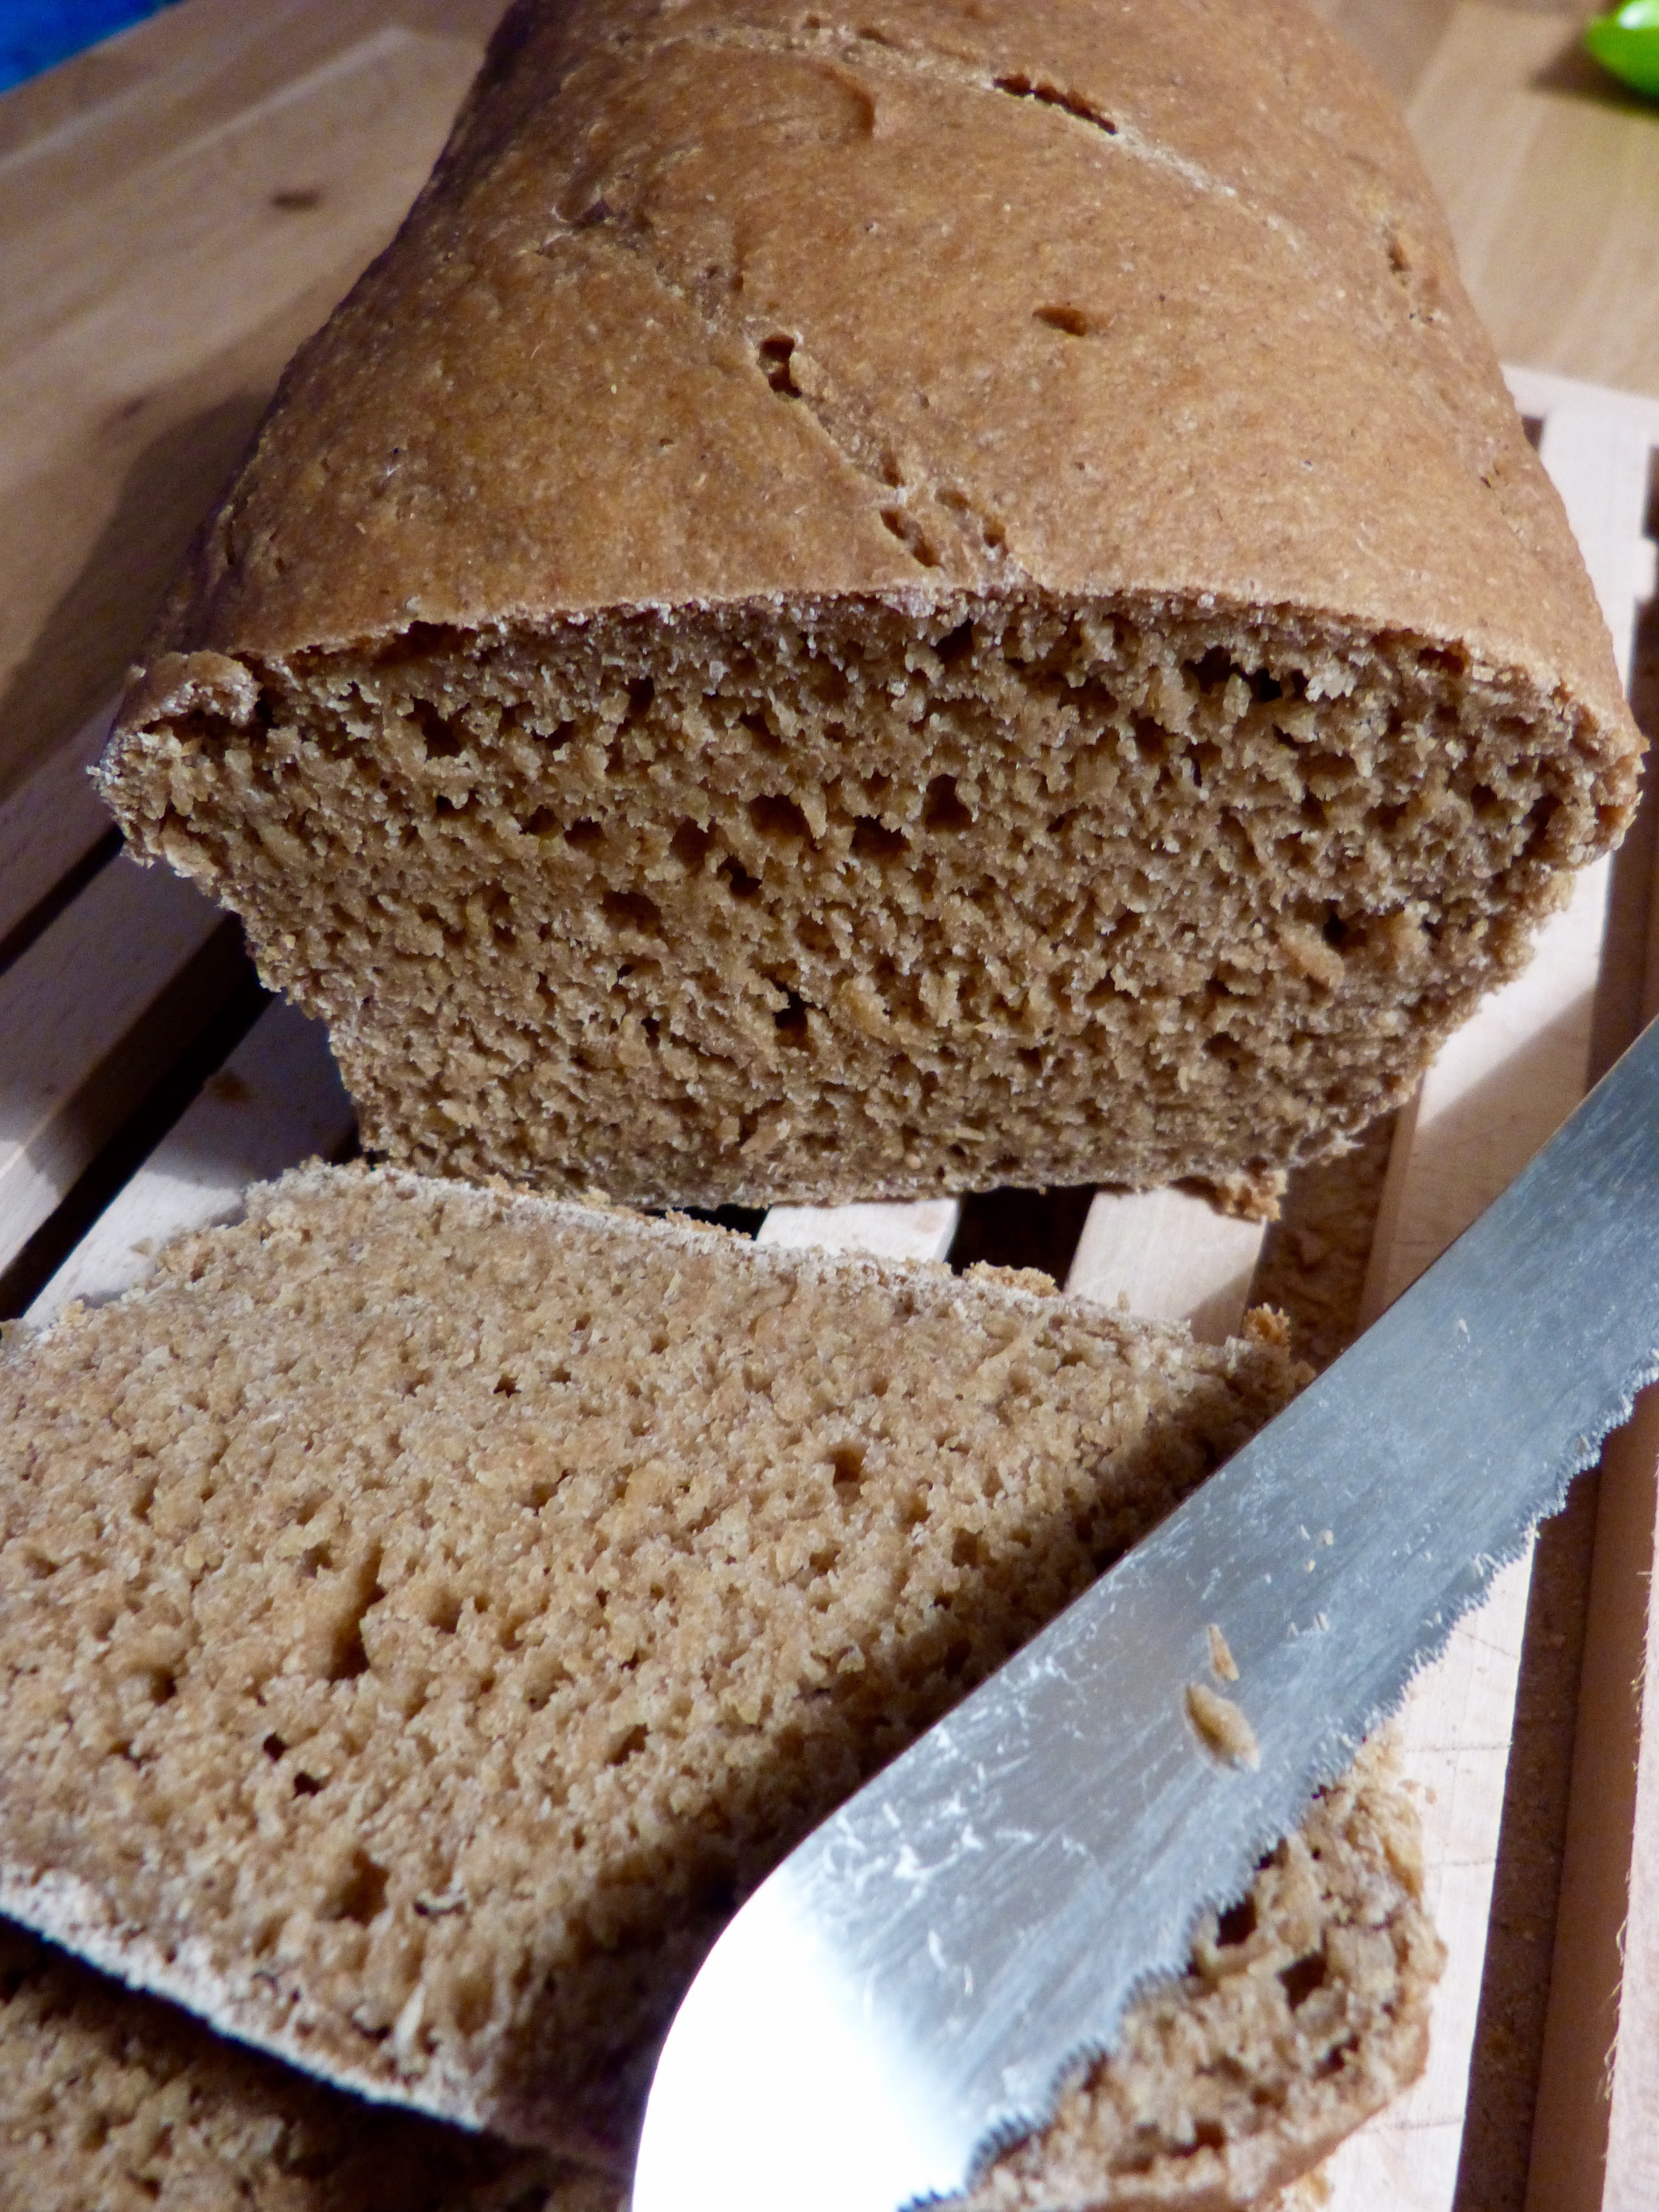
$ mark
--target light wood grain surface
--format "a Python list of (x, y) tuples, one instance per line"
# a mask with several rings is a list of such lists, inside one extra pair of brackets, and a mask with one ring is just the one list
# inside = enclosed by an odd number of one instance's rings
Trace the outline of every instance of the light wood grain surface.
[(1459, 6), (1413, 93), (1407, 115), (1453, 224), (1466, 281), (1504, 359), (1650, 394), (1659, 388), (1659, 108), (1624, 91), (1578, 51), (1574, 21), (1489, 5)]
[(1100, 1192), (1092, 1199), (1066, 1286), (1103, 1304), (1125, 1303), (1145, 1317), (1186, 1321), (1200, 1341), (1220, 1342), (1236, 1332), (1244, 1311), (1265, 1233), (1262, 1223), (1221, 1216), (1203, 1197), (1173, 1188), (1136, 1193)]
[(946, 1199), (902, 1203), (866, 1202), (837, 1207), (781, 1206), (769, 1210), (757, 1231), (758, 1242), (787, 1249), (816, 1249), (858, 1252), (884, 1259), (942, 1261), (948, 1253), (958, 1226), (961, 1209), (957, 1200)]
[(479, 57), (496, 0), (275, 0), (252, 9), (236, 0), (185, 0), (116, 42), (0, 100), (0, 798), (118, 688), (203, 513), (250, 436), (285, 360), (390, 235), (429, 167)]

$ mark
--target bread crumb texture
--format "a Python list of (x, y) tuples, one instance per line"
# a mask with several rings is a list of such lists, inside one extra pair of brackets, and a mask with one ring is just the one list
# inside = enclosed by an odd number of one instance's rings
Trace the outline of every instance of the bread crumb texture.
[(474, 2136), (416, 2115), (368, 2105), (214, 2034), (169, 2003), (125, 1989), (24, 1931), (0, 1922), (0, 2212), (618, 2212), (615, 2184), (547, 2154)]
[(1455, 276), (1448, 235), (1400, 123), (1346, 48), (1289, 0), (1249, 0), (1218, 22), (1200, 0), (801, 8), (790, 0), (580, 0), (514, 8), (439, 171), (395, 244), (299, 359), (135, 679), (102, 780), (136, 848), (198, 878), (244, 916), (264, 976), (327, 1021), (369, 1144), (404, 1163), (660, 1206), (1197, 1178), (1243, 1191), (1348, 1139), (1407, 1091), (1447, 1030), (1525, 960), (1536, 925), (1629, 818), (1639, 747), (1578, 553)]
[[(988, 1671), (1285, 1401), (1298, 1372), (1269, 1335), (1219, 1348), (996, 1279), (759, 1249), (718, 1231), (366, 1170), (309, 1170), (252, 1194), (246, 1222), (176, 1243), (153, 1285), (0, 1354), (0, 1903), (19, 1919), (306, 2068), (385, 2098), (624, 2168), (657, 2037), (732, 1905), (830, 1807)], [(1257, 1879), (1261, 1926), (1279, 1926), (1268, 1892), (1311, 1902), (1289, 1936), (1200, 1944), (1189, 1986), (1149, 2002), (1200, 2112), (1206, 2008), (1280, 1991), (1279, 2042), (1259, 2045), (1273, 2096), (1340, 2134), (1419, 2063), (1431, 1950), (1399, 1800), (1365, 1784), (1340, 1841), (1292, 1840)], [(1341, 2028), (1306, 2083), (1273, 2069), (1327, 2015)], [(1264, 2088), (1256, 2133), (1293, 2161), (1317, 2129), (1276, 2130)], [(1235, 2151), (1170, 2122), (1169, 2157)], [(1371, 1849), (1383, 1814), (1407, 1840)]]
[(1420, 1845), (1415, 1813), (1395, 1778), (1387, 1741), (1366, 1750), (1354, 1770), (1317, 1799), (1303, 1828), (1267, 1858), (1243, 1901), (1201, 1923), (1188, 1976), (1142, 1998), (1128, 2013), (1117, 2051), (1064, 2094), (1054, 2121), (1028, 2143), (1004, 2156), (969, 2200), (975, 2212), (1049, 2212), (1050, 2207), (1110, 2207), (1113, 2212), (1236, 2212), (1312, 2168), (1352, 2127), (1416, 2078), (1426, 2057), (1430, 1996), (1444, 1956), (1421, 1903)]
[[(1153, 2205), (1191, 2212), (1260, 2202), (1261, 2175), (1295, 2170), (1401, 2087), (1419, 2067), (1438, 1950), (1416, 1899), (1415, 1834), (1408, 1806), (1369, 1753), (1357, 1773), (1319, 1801), (1305, 1828), (1259, 1872), (1246, 1905), (1201, 1926), (1190, 1971), (1180, 1984), (1131, 2008), (1120, 2054), (1068, 2092), (1050, 2129), (1000, 2160), (970, 2202), (975, 2212)], [(169, 2004), (120, 1986), (21, 1930), (0, 1923), (0, 2212), (625, 2212), (625, 2194), (603, 2173), (356, 2099), (216, 2035)]]

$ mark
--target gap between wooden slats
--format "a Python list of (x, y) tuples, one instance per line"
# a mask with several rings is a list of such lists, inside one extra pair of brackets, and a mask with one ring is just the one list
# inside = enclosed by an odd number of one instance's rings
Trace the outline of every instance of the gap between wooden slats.
[(0, 948), (5, 947), (86, 857), (115, 834), (112, 820), (94, 793), (88, 770), (101, 751), (115, 713), (112, 702), (94, 715), (66, 745), (46, 760), (0, 810)]
[(0, 1035), (8, 1045), (0, 1069), (0, 1270), (9, 1266), (160, 1076), (193, 1041), (246, 969), (235, 929), (220, 908), (167, 869), (143, 870), (123, 854), (104, 869), (0, 978)]
[(246, 1188), (312, 1157), (339, 1158), (350, 1141), (356, 1121), (321, 1027), (284, 1002), (268, 1006), (240, 1043), (30, 1306), (24, 1318), (36, 1327), (52, 1322), (72, 1299), (99, 1303), (140, 1282), (151, 1272), (154, 1253), (173, 1237), (237, 1217)]

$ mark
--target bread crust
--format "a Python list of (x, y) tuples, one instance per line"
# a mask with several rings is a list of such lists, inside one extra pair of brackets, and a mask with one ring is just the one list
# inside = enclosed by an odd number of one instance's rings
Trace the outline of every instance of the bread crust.
[[(1293, 0), (1094, 0), (1053, 9), (891, 0), (854, 12), (775, 0), (519, 0), (503, 23), (443, 159), (393, 245), (299, 357), (155, 650), (278, 657), (400, 634), (413, 622), (492, 629), (624, 606), (665, 608), (855, 592), (928, 597), (1024, 578), (1060, 594), (1155, 593), (1206, 605), (1298, 605), (1450, 643), (1569, 688), (1613, 725), (1625, 707), (1582, 562), (1457, 278), (1449, 234), (1396, 114), (1360, 64)], [(882, 518), (897, 504), (926, 557)]]

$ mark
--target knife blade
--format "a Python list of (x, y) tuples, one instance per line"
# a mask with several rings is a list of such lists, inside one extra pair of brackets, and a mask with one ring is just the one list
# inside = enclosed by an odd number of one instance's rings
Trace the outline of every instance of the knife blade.
[[(1126, 2005), (1154, 1979), (1182, 1970), (1200, 1911), (1227, 1904), (1447, 1639), (1659, 1370), (1659, 1023), (1646, 1031), (1504, 1195), (1324, 1376), (1068, 1610), (808, 1838), (742, 1907), (712, 1951), (674, 2019), (654, 2075), (636, 2164), (632, 2212), (887, 2212), (963, 2189), (995, 2149), (1042, 2124), (1073, 2069), (1109, 2049)], [(1210, 1625), (1219, 1626), (1238, 1670), (1224, 1716), (1188, 1694), (1210, 1675)]]

